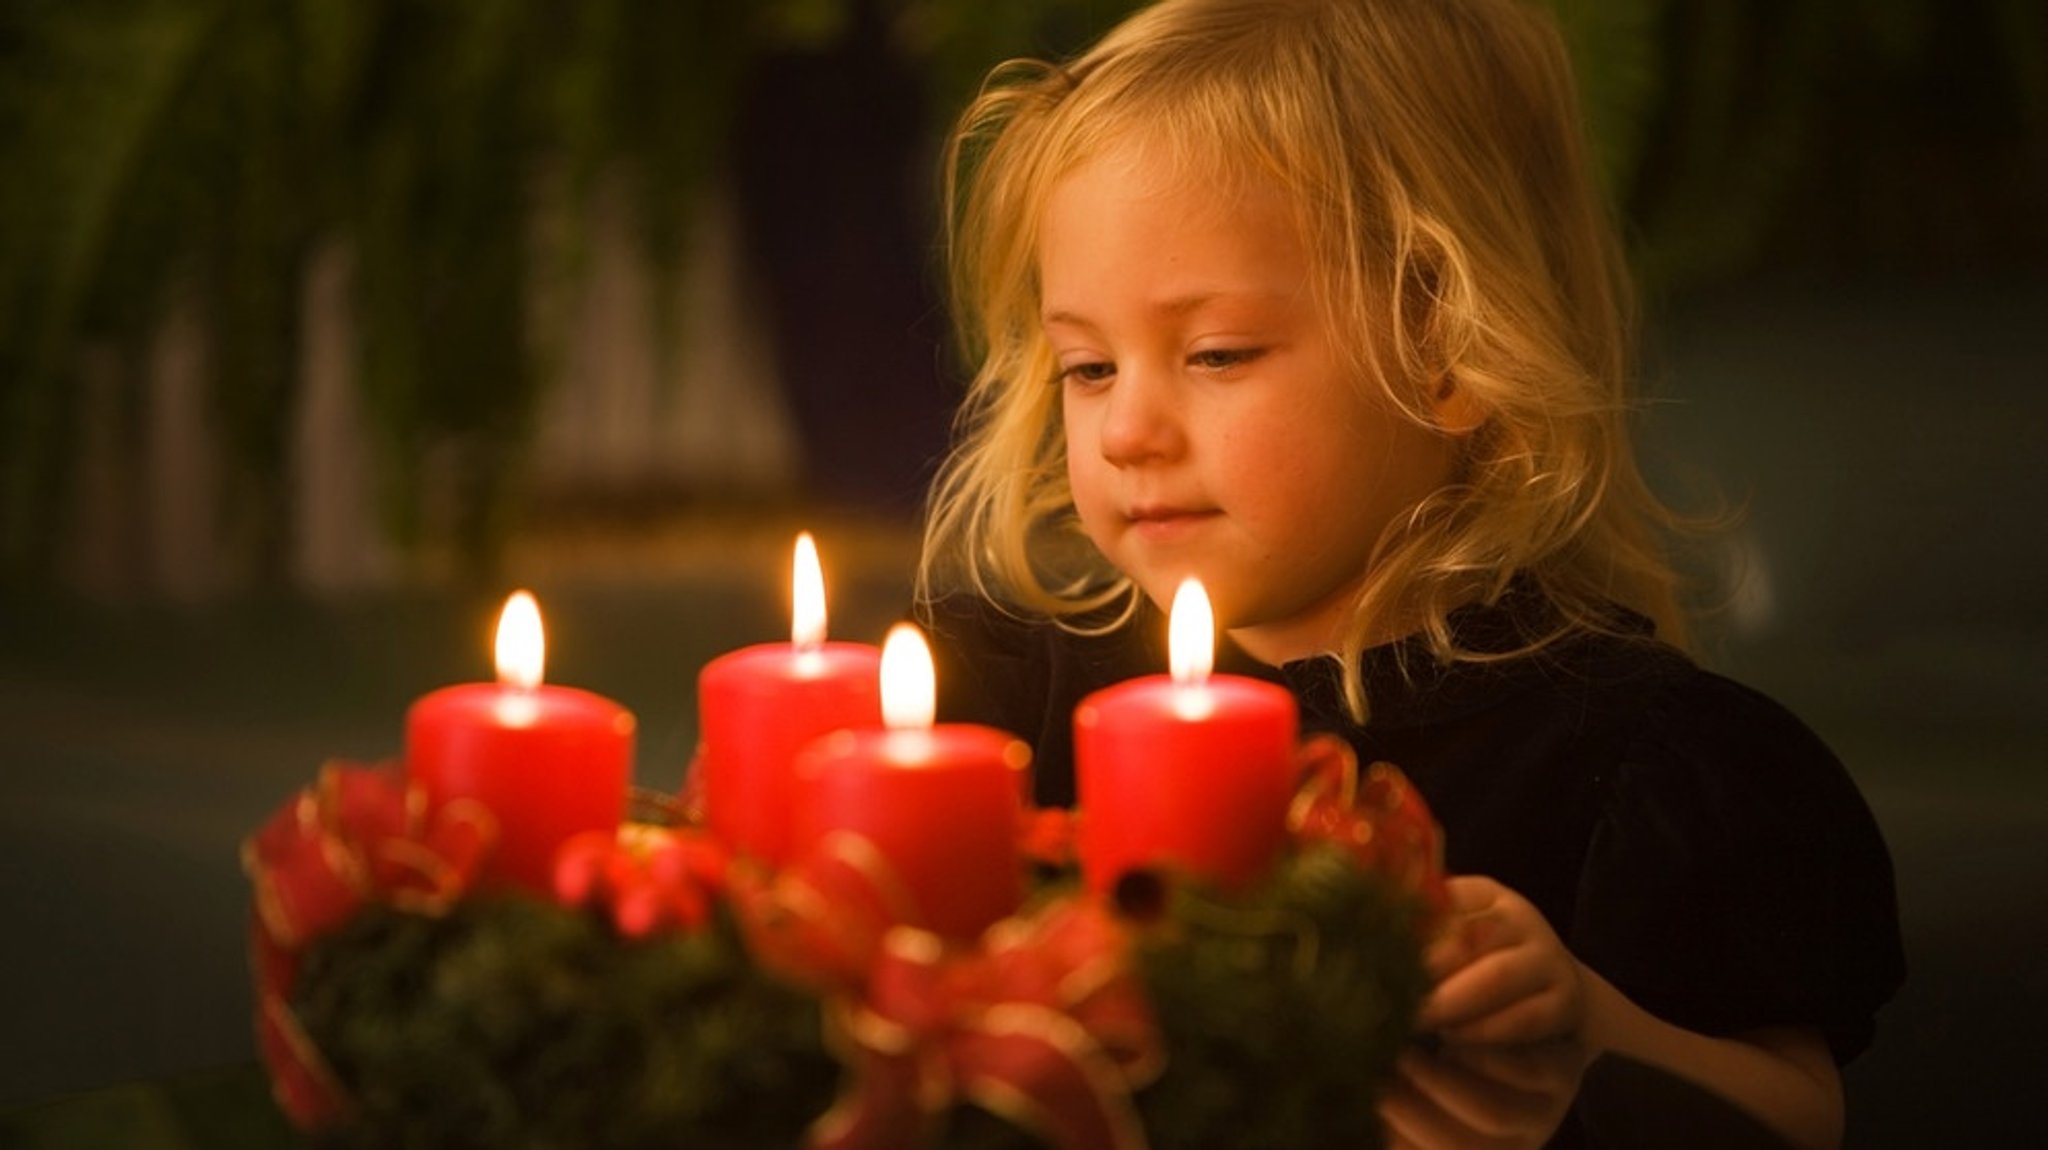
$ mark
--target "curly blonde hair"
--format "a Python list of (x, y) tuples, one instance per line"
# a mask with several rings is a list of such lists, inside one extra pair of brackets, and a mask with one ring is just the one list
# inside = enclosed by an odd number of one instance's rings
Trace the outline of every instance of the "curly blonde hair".
[(947, 152), (948, 245), (956, 319), (974, 374), (956, 424), (956, 445), (932, 491), (918, 585), (924, 598), (961, 585), (1009, 607), (1070, 622), (1138, 599), (1133, 584), (1084, 542), (1068, 485), (1056, 365), (1039, 325), (1038, 220), (1051, 188), (1078, 164), (1115, 146), (1141, 142), (1223, 193), (1250, 180), (1287, 191), (1315, 266), (1312, 290), (1362, 386), (1379, 388), (1408, 419), (1441, 429), (1437, 398), (1460, 391), (1478, 426), (1458, 429), (1462, 455), (1455, 480), (1398, 519), (1379, 542), (1340, 649), (1354, 717), (1367, 713), (1355, 658), (1380, 620), (1415, 620), (1440, 660), (1503, 657), (1459, 648), (1448, 617), (1461, 604), (1496, 601), (1517, 580), (1547, 601), (1550, 624), (1511, 655), (1578, 631), (1618, 629), (1618, 606), (1652, 617), (1666, 641), (1683, 642), (1684, 627), (1665, 541), (1678, 521), (1642, 480), (1628, 437), (1631, 298), (1614, 228), (1592, 177), (1570, 66), (1549, 15), (1520, 0), (1165, 0), (1136, 14), (1067, 66), (1022, 60), (999, 67), (957, 124)]

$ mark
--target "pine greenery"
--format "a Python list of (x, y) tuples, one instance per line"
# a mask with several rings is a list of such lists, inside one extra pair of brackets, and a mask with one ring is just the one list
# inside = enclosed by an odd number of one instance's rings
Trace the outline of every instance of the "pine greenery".
[[(479, 895), (434, 918), (374, 905), (308, 951), (294, 998), (303, 1026), (355, 1099), (351, 1124), (320, 1138), (332, 1150), (374, 1147), (498, 1150), (550, 1147), (794, 1147), (836, 1094), (842, 1070), (827, 1051), (817, 1001), (767, 975), (750, 959), (728, 919), (698, 934), (667, 933), (641, 942), (622, 940), (597, 918), (528, 897)], [(1332, 847), (1299, 850), (1258, 890), (1226, 900), (1185, 886), (1169, 891), (1155, 918), (1139, 923), (1137, 961), (1167, 1049), (1164, 1071), (1134, 1097), (1155, 1150), (1246, 1150), (1383, 1144), (1376, 1103), (1428, 985), (1421, 961), (1419, 902)], [(1001, 1150), (1036, 1145), (1026, 1132), (965, 1106), (946, 1121), (938, 1142), (948, 1150)]]

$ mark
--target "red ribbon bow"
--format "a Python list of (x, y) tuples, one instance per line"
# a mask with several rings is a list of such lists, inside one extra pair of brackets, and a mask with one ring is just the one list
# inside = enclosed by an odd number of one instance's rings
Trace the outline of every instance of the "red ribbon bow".
[(884, 937), (893, 925), (916, 919), (910, 899), (887, 860), (865, 836), (842, 832), (828, 836), (795, 863), (771, 874), (743, 861), (733, 863), (727, 877), (727, 890), (750, 955), (786, 980), (822, 995), (860, 995), (878, 958)]
[(991, 928), (975, 948), (947, 948), (935, 934), (900, 926), (885, 935), (862, 998), (842, 997), (835, 1004), (833, 1030), (853, 1071), (849, 1089), (811, 1131), (814, 1150), (873, 1150), (918, 1145), (955, 1101), (970, 1101), (1027, 1129), (1061, 1150), (1142, 1150), (1146, 1141), (1129, 1094), (1157, 1074), (1161, 1061), (1160, 1042), (1140, 979), (1129, 963), (1127, 935), (1112, 913), (1095, 899), (1069, 896), (1026, 918), (1011, 918)]
[(669, 927), (693, 933), (708, 924), (713, 906), (723, 895), (732, 858), (723, 844), (701, 830), (626, 823), (616, 831), (593, 830), (572, 837), (558, 849), (553, 877), (555, 901), (569, 907), (602, 906), (621, 936), (637, 940)]
[(955, 1101), (967, 1100), (1030, 1129), (1061, 1150), (1141, 1150), (1145, 1138), (1128, 1096), (1159, 1071), (1160, 1043), (1140, 978), (1130, 965), (1125, 929), (1100, 901), (1069, 896), (1029, 916), (1004, 919), (971, 945), (952, 945), (913, 925), (909, 899), (885, 857), (864, 837), (843, 833), (827, 837), (795, 864), (771, 876), (739, 863), (729, 872), (727, 888), (751, 953), (765, 966), (827, 998), (828, 1037), (849, 1069), (846, 1092), (811, 1128), (814, 1150), (893, 1150), (922, 1143)]
[(291, 1010), (290, 997), (303, 948), (344, 924), (368, 902), (384, 901), (427, 914), (446, 910), (466, 891), (496, 834), (495, 816), (479, 804), (455, 801), (429, 814), (424, 793), (407, 783), (399, 769), (338, 763), (324, 765), (315, 785), (292, 797), (242, 847), (243, 866), (254, 887), (252, 966), (257, 992), (257, 1040), (279, 1105), (300, 1128), (312, 1130), (330, 1123), (347, 1109), (346, 1092)]
[(1316, 735), (1305, 741), (1299, 753), (1303, 779), (1289, 813), (1289, 827), (1298, 842), (1326, 842), (1346, 849), (1363, 867), (1383, 874), (1424, 899), (1432, 916), (1441, 914), (1446, 902), (1442, 831), (1421, 795), (1395, 765), (1376, 761), (1361, 773), (1355, 752), (1347, 742), (1333, 735)]

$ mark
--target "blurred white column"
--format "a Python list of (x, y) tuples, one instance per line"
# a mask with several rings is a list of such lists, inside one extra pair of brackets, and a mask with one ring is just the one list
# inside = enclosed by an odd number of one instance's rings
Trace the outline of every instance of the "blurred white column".
[(220, 445), (211, 410), (211, 359), (208, 337), (188, 296), (175, 299), (152, 339), (145, 369), (140, 444), (140, 530), (144, 578), (152, 596), (193, 603), (218, 593), (231, 578), (234, 565), (223, 549)]
[(364, 430), (356, 377), (355, 315), (352, 302), (353, 262), (345, 248), (330, 243), (314, 259), (302, 293), (302, 356), (292, 445), (293, 571), (299, 586), (318, 593), (336, 593), (390, 584), (398, 571), (397, 557), (378, 513), (378, 482), (373, 451)]
[(771, 349), (750, 298), (726, 195), (714, 189), (703, 198), (674, 290), (674, 310), (664, 325), (656, 323), (654, 278), (624, 196), (611, 192), (598, 195), (588, 214), (589, 257), (580, 291), (570, 304), (560, 371), (543, 400), (535, 460), (536, 481), (545, 492), (603, 499), (675, 492), (710, 494), (780, 492), (794, 485), (798, 460)]

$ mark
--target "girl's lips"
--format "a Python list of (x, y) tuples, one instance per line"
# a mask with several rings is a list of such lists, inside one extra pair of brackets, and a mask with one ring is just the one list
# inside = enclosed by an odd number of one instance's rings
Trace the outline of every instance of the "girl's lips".
[(1158, 507), (1135, 508), (1126, 515), (1131, 530), (1148, 539), (1158, 541), (1172, 538), (1192, 531), (1216, 516), (1217, 511)]

